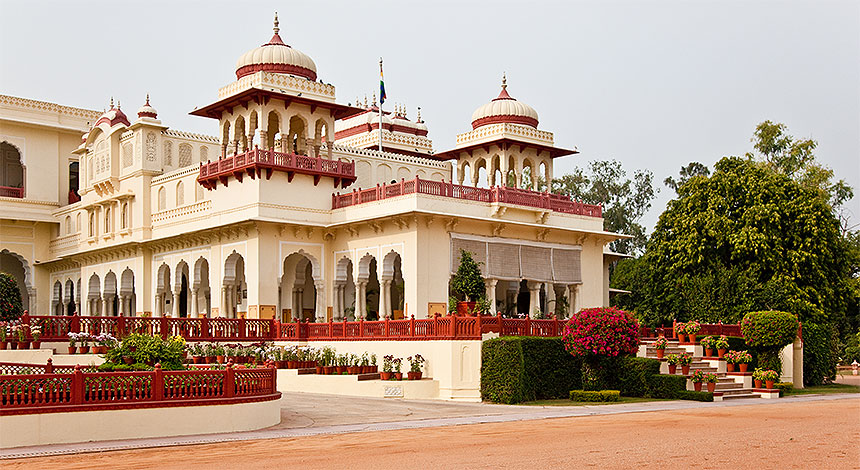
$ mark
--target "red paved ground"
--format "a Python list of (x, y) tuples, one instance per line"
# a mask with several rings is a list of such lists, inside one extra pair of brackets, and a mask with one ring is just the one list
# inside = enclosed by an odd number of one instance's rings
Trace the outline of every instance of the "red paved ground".
[(218, 469), (355, 469), (517, 468), (540, 469), (546, 468), (671, 469), (686, 468), (732, 470), (737, 469), (860, 469), (860, 398), (829, 401), (695, 409), (679, 411), (637, 413), (420, 429), (203, 445), (2, 461), (0, 467), (11, 469)]

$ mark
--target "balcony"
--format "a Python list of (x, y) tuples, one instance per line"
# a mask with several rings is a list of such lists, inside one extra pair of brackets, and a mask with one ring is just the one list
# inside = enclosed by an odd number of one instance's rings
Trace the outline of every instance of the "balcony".
[(322, 177), (333, 177), (335, 187), (345, 187), (353, 183), (356, 179), (354, 162), (346, 162), (273, 151), (256, 148), (240, 154), (220, 159), (213, 162), (201, 163), (199, 175), (197, 180), (199, 184), (210, 190), (216, 188), (219, 182), (227, 187), (230, 176), (241, 182), (246, 175), (253, 179), (261, 178), (264, 172), (266, 179), (270, 179), (273, 171), (282, 171), (287, 173), (290, 182), (296, 173), (314, 176), (314, 185), (317, 185)]
[(332, 209), (336, 209), (410, 194), (422, 194), (489, 203), (519, 205), (563, 213), (593, 217), (602, 217), (602, 207), (571, 200), (570, 196), (506, 187), (479, 188), (435, 181), (425, 180), (416, 177), (415, 179), (393, 184), (384, 184), (373, 188), (355, 190), (350, 193), (332, 195)]
[(19, 188), (15, 187), (0, 186), (0, 197), (24, 198), (24, 187)]

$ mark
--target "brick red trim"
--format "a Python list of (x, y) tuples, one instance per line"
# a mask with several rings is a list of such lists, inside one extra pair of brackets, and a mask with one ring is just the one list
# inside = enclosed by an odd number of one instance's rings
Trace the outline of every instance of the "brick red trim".
[(495, 116), (488, 116), (481, 118), (475, 120), (471, 123), (473, 130), (481, 126), (499, 123), (509, 123), (526, 125), (535, 128), (538, 126), (538, 120), (528, 116), (508, 115), (497, 115)]
[(236, 70), (237, 79), (261, 71), (289, 74), (299, 76), (314, 81), (317, 79), (317, 75), (315, 71), (302, 67), (290, 64), (281, 64), (269, 63), (267, 64), (252, 64), (241, 67)]
[(77, 412), (136, 409), (180, 407), (193, 406), (212, 406), (262, 402), (266, 401), (277, 400), (281, 398), (281, 391), (270, 394), (257, 396), (246, 396), (226, 398), (180, 400), (169, 400), (154, 402), (123, 402), (107, 404), (65, 405), (12, 408), (0, 407), (0, 416), (5, 416), (50, 413), (67, 412)]

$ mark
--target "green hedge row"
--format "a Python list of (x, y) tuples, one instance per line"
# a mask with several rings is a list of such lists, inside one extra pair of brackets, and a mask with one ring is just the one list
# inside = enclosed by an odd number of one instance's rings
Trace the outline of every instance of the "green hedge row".
[(790, 393), (793, 389), (793, 385), (795, 385), (791, 382), (778, 382), (774, 384), (774, 387), (780, 391), (779, 397), (783, 397), (786, 393)]
[(565, 351), (561, 338), (515, 337), (503, 337), (484, 341), (482, 348), (481, 387), (482, 398), (493, 402), (510, 404), (541, 399), (568, 398), (571, 390), (581, 388), (581, 374), (578, 361)]
[(678, 392), (677, 391), (675, 398), (685, 400), (689, 400), (707, 402), (713, 402), (714, 394), (709, 392), (703, 391), (698, 392), (696, 391), (691, 391), (683, 390)]
[(686, 390), (686, 377), (679, 375), (667, 375), (657, 374), (650, 376), (645, 396), (649, 398), (653, 398), (672, 399), (677, 398), (679, 392)]
[(615, 402), (619, 401), (620, 391), (616, 390), (587, 391), (581, 390), (571, 390), (569, 394), (570, 400), (580, 402)]

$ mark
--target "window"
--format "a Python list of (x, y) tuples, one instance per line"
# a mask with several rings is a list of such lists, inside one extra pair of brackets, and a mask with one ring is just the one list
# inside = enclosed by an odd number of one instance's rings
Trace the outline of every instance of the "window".
[(160, 187), (158, 191), (158, 211), (163, 211), (166, 207), (166, 192), (164, 188), (165, 187)]
[(92, 212), (89, 215), (89, 237), (94, 237), (96, 236), (95, 223), (95, 214), (96, 213)]
[(108, 206), (108, 208), (105, 208), (104, 223), (104, 233), (108, 233), (112, 232), (111, 210)]
[(71, 218), (70, 216), (66, 216), (64, 222), (64, 233), (69, 235), (72, 231), (71, 222)]
[(178, 161), (179, 167), (184, 167), (188, 166), (192, 164), (192, 145), (185, 143), (179, 144), (179, 156)]
[(79, 163), (74, 161), (69, 163), (69, 188), (70, 194), (75, 194), (73, 195), (78, 196), (79, 186)]
[(125, 230), (129, 228), (128, 217), (129, 213), (128, 215), (129, 204), (126, 202), (127, 203), (123, 203), (121, 211), (121, 229)]
[(184, 205), (184, 188), (183, 181), (182, 183), (181, 181), (177, 183), (176, 190), (176, 207)]
[[(8, 188), (24, 188), (24, 168), (19, 150), (15, 146), (3, 141), (0, 145), (0, 186)], [(8, 190), (1, 193), (4, 195), (12, 195), (12, 197), (23, 197), (23, 190), (19, 191)]]

